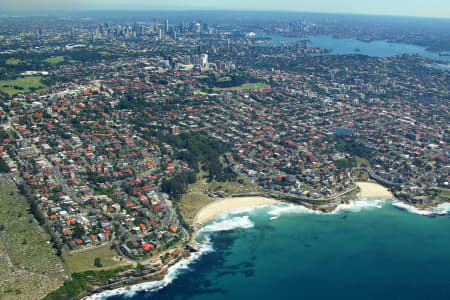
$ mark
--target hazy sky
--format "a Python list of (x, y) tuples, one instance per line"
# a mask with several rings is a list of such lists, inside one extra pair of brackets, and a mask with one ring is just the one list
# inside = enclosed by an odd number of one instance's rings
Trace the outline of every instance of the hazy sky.
[(297, 11), (314, 12), (325, 12), (375, 14), (421, 16), (450, 18), (450, 0), (0, 0), (0, 11), (11, 10), (60, 10), (113, 9), (126, 9), (130, 10), (137, 9), (212, 9), (257, 10)]

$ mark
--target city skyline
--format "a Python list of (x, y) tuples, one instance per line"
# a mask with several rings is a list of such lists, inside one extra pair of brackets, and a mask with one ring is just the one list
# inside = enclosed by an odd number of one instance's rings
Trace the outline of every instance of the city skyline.
[(108, 1), (102, 0), (96, 0), (92, 1), (82, 0), (78, 1), (70, 0), (63, 3), (55, 0), (44, 0), (37, 3), (33, 0), (19, 0), (15, 1), (7, 0), (1, 0), (2, 12), (18, 11), (31, 12), (56, 11), (65, 11), (70, 10), (74, 11), (91, 10), (132, 10), (136, 9), (157, 10), (210, 10), (279, 11), (318, 12), (319, 13), (338, 13), (359, 14), (382, 15), (413, 16), (423, 17), (450, 18), (450, 4), (443, 0), (431, 0), (426, 2), (418, 1), (405, 1), (403, 0), (394, 2), (385, 0), (367, 2), (363, 2), (354, 0), (345, 0), (341, 1), (323, 0), (313, 2), (313, 3), (305, 1), (282, 0), (275, 3), (273, 1), (265, 0), (258, 1), (254, 0), (239, 1), (235, 0), (230, 0), (225, 3), (218, 1), (195, 0), (187, 4), (180, 0), (171, 0), (163, 4), (159, 1), (149, 0), (151, 1), (133, 0), (129, 1), (119, 0)]

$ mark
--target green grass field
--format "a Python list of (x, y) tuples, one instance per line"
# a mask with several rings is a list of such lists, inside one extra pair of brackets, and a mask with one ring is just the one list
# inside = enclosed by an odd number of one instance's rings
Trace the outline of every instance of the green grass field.
[(188, 224), (192, 224), (194, 218), (196, 214), (200, 209), (213, 201), (213, 199), (201, 193), (196, 192), (192, 192), (184, 196), (178, 205), (178, 207), (183, 218)]
[(21, 59), (11, 58), (10, 58), (6, 60), (6, 64), (9, 65), (19, 65), (17, 64), (21, 63)]
[(0, 81), (0, 91), (12, 96), (19, 93), (27, 93), (34, 89), (38, 92), (42, 91), (45, 87), (42, 83), (40, 77), (26, 77), (24, 78), (18, 78), (14, 80), (6, 80)]
[(66, 275), (63, 265), (60, 259), (56, 254), (50, 242), (50, 237), (37, 223), (32, 215), (27, 211), (28, 205), (23, 197), (19, 194), (15, 185), (5, 178), (0, 178), (0, 223), (3, 228), (0, 232), (0, 299), (40, 299), (48, 293), (61, 285)]
[[(211, 182), (208, 186), (208, 190), (221, 191), (234, 195), (234, 194), (238, 194), (257, 193), (258, 189), (251, 183), (244, 178), (243, 177), (239, 177), (236, 181), (230, 182), (219, 182), (215, 181)], [(239, 183), (240, 180), (243, 183)]]
[(63, 60), (65, 60), (63, 56), (53, 56), (55, 57), (50, 57), (42, 61), (52, 64), (57, 64), (63, 62), (65, 61)]
[(200, 209), (208, 204), (214, 200), (203, 193), (204, 187), (208, 186), (207, 185), (205, 177), (207, 173), (201, 169), (200, 165), (200, 171), (197, 175), (197, 180), (195, 184), (190, 184), (188, 190), (188, 194), (184, 195), (178, 205), (178, 207), (183, 218), (188, 224), (192, 224), (194, 218), (196, 214)]
[(248, 83), (240, 85), (241, 86), (226, 88), (215, 88), (212, 90), (219, 91), (227, 91), (227, 90), (231, 91), (236, 90), (255, 89), (259, 89), (270, 88), (270, 85), (263, 83), (258, 82), (260, 83)]
[(197, 176), (197, 182), (188, 186), (188, 193), (182, 197), (182, 200), (178, 203), (178, 207), (183, 218), (188, 224), (192, 224), (195, 216), (200, 209), (214, 201), (215, 200), (204, 193), (213, 190), (217, 192), (222, 191), (232, 195), (242, 194), (257, 193), (258, 191), (257, 187), (243, 177), (239, 176), (236, 181), (230, 182), (221, 182), (213, 181), (209, 183), (206, 181), (207, 172), (201, 170)]
[(77, 61), (69, 57), (65, 57), (68, 59), (66, 60), (64, 56), (53, 56), (55, 57), (51, 57), (44, 60), (43, 61), (47, 63), (55, 65), (67, 61), (65, 62), (72, 63), (76, 63)]
[[(102, 246), (92, 250), (88, 250), (80, 252), (70, 255), (63, 253), (63, 258), (66, 265), (70, 273), (81, 272), (90, 270), (94, 270), (109, 269), (117, 267), (124, 264), (124, 262), (117, 260), (118, 256), (115, 250), (111, 249), (110, 250), (110, 246)], [(94, 261), (98, 256), (101, 260), (102, 268), (98, 268), (94, 266)]]
[(450, 189), (441, 189), (440, 192), (440, 196), (443, 197), (450, 198)]
[(435, 188), (433, 189), (429, 189), (428, 191), (431, 195), (431, 193), (435, 193), (439, 196), (445, 198), (450, 198), (450, 189), (440, 188)]

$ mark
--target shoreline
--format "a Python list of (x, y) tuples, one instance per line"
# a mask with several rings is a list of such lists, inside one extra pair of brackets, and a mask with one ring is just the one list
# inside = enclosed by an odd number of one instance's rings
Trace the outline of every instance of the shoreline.
[(379, 184), (374, 182), (362, 181), (357, 181), (359, 182), (355, 182), (358, 186), (360, 188), (360, 192), (358, 194), (358, 198), (360, 199), (365, 198), (363, 199), (385, 198), (390, 198), (394, 199), (394, 195), (389, 191), (389, 189)]
[[(217, 200), (201, 208), (195, 216), (191, 225), (194, 231), (185, 249), (184, 254), (180, 255), (169, 264), (163, 266), (160, 272), (155, 273), (151, 276), (143, 274), (134, 278), (134, 282), (130, 280), (125, 280), (121, 282), (117, 282), (115, 288), (109, 289), (113, 286), (105, 287), (99, 287), (96, 292), (91, 291), (82, 299), (95, 299), (99, 292), (118, 290), (122, 290), (119, 294), (130, 290), (133, 286), (153, 282), (164, 281), (169, 274), (170, 267), (188, 260), (192, 259), (197, 253), (201, 254), (204, 245), (195, 241), (195, 238), (204, 224), (216, 218), (221, 215), (231, 211), (245, 208), (287, 203), (306, 207), (310, 209), (321, 211), (334, 211), (339, 205), (339, 203), (328, 204), (326, 209), (320, 205), (311, 205), (297, 204), (289, 202), (261, 196), (231, 197)], [(361, 199), (371, 200), (387, 198), (390, 198), (406, 206), (410, 206), (417, 209), (422, 210), (411, 204), (396, 199), (389, 189), (375, 182), (364, 182), (360, 181), (356, 183), (360, 190), (356, 198), (350, 201)], [(404, 208), (413, 213), (410, 209)]]
[(192, 226), (196, 228), (214, 219), (218, 216), (229, 211), (242, 208), (251, 207), (270, 205), (284, 203), (283, 201), (278, 200), (270, 198), (259, 196), (253, 197), (234, 197), (226, 198), (212, 202), (200, 209), (195, 216), (193, 222)]
[[(192, 253), (185, 248), (175, 247), (177, 248), (169, 249), (165, 253), (171, 253), (172, 257), (166, 264), (162, 264), (156, 267), (147, 265), (143, 270), (138, 270), (132, 269), (125, 271), (114, 279), (109, 281), (107, 284), (94, 287), (94, 288), (79, 295), (76, 299), (81, 300), (96, 300), (101, 299), (105, 296), (109, 296), (121, 294), (128, 292), (134, 286), (138, 286), (142, 284), (163, 281), (169, 273), (171, 267), (184, 260), (189, 258)], [(117, 293), (112, 293), (113, 291), (117, 291)]]
[[(274, 204), (289, 203), (289, 202), (261, 196), (255, 196), (253, 197), (234, 197), (217, 200), (205, 206), (198, 211), (194, 218), (192, 225), (195, 229), (212, 220), (220, 215), (232, 210), (250, 207), (270, 205)], [(360, 190), (358, 194), (357, 199), (394, 198), (393, 194), (385, 187), (377, 183), (371, 182), (355, 182), (358, 186)], [(331, 211), (335, 209), (338, 205), (337, 203), (332, 203), (324, 205), (309, 205), (305, 204), (299, 204), (314, 210)]]

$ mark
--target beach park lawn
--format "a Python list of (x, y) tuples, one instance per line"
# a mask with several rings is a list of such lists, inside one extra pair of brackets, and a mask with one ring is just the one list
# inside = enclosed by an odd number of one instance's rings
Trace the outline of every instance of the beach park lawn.
[[(117, 254), (115, 250), (111, 249), (110, 250), (110, 246), (104, 246), (93, 249), (79, 252), (70, 255), (66, 254), (63, 250), (63, 258), (66, 265), (70, 273), (82, 272), (90, 270), (106, 270), (127, 264), (131, 264), (124, 261), (120, 261)], [(94, 266), (94, 262), (97, 257), (100, 258), (101, 268)]]
[(207, 181), (207, 173), (200, 168), (200, 172), (197, 176), (197, 182), (188, 186), (188, 193), (182, 197), (181, 201), (177, 205), (178, 208), (182, 216), (186, 223), (192, 224), (196, 214), (205, 206), (214, 201), (214, 199), (205, 194), (209, 191), (213, 191), (217, 192), (222, 191), (232, 195), (255, 193), (258, 193), (257, 187), (243, 177), (239, 176), (236, 181), (230, 182), (221, 182), (213, 181), (209, 183)]
[(182, 199), (178, 205), (181, 214), (186, 223), (192, 224), (195, 216), (199, 210), (205, 206), (213, 201), (213, 199), (201, 193), (196, 192), (192, 192), (188, 194), (183, 196)]
[(206, 185), (206, 180), (207, 172), (203, 171), (200, 164), (200, 170), (197, 176), (197, 180), (194, 184), (190, 184), (188, 188), (188, 193), (182, 196), (181, 201), (177, 205), (178, 208), (185, 222), (191, 225), (196, 214), (200, 209), (213, 201), (213, 199), (204, 194), (203, 190)]
[(234, 195), (242, 194), (257, 193), (258, 191), (257, 187), (253, 184), (243, 177), (239, 176), (236, 180), (237, 181), (218, 182), (214, 180), (208, 186), (208, 190), (211, 191), (223, 191), (229, 194)]
[(30, 77), (18, 78), (14, 80), (6, 80), (0, 81), (0, 91), (9, 95), (12, 96), (18, 93), (26, 93), (30, 92), (34, 90), (38, 92), (42, 90), (46, 87), (41, 81), (41, 77), (36, 76)]

